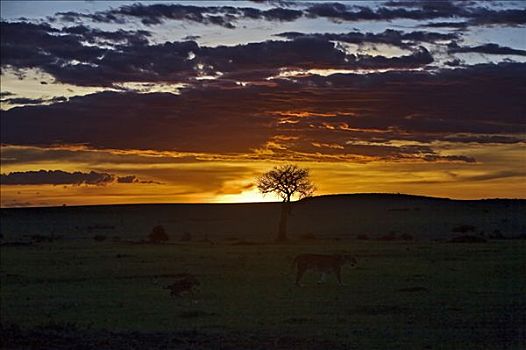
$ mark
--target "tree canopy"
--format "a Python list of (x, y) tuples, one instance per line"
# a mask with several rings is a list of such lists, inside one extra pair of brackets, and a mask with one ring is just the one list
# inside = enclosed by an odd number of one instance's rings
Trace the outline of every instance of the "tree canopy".
[(309, 170), (290, 164), (278, 166), (260, 176), (257, 180), (257, 187), (262, 194), (273, 193), (277, 195), (285, 202), (289, 202), (294, 196), (298, 196), (300, 199), (311, 196), (315, 190), (315, 186), (310, 179)]

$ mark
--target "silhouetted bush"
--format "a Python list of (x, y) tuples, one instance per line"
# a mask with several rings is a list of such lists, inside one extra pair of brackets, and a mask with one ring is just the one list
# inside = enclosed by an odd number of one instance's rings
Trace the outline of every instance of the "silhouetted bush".
[(380, 237), (378, 239), (382, 241), (392, 241), (397, 239), (397, 238), (396, 234), (395, 234), (391, 232), (391, 233), (388, 234)]
[(355, 237), (359, 240), (369, 240), (369, 237), (365, 234), (359, 234)]
[(310, 233), (307, 233), (300, 235), (300, 238), (303, 240), (316, 240), (318, 239), (314, 234)]
[(105, 241), (107, 237), (104, 235), (96, 235), (92, 238), (96, 241), (100, 242)]
[(177, 280), (173, 283), (165, 287), (165, 289), (169, 289), (171, 292), (171, 296), (178, 297), (185, 293), (193, 293), (194, 288), (199, 286), (200, 284), (199, 280), (194, 276), (187, 276), (189, 277), (184, 277)]
[(188, 319), (189, 318), (194, 318), (205, 317), (214, 316), (218, 314), (212, 313), (211, 313), (199, 310), (195, 310), (193, 311), (184, 311), (179, 314), (179, 317)]
[(57, 235), (53, 234), (49, 235), (45, 235), (35, 234), (36, 235), (31, 235), (30, 238), (32, 240), (39, 243), (42, 242), (52, 242), (54, 241), (63, 239), (63, 235)]
[(472, 225), (471, 225), (463, 224), (465, 225), (460, 225), (453, 228), (452, 231), (452, 232), (465, 233), (470, 232), (474, 232), (476, 229), (476, 227)]
[(447, 242), (452, 243), (484, 243), (488, 241), (484, 238), (479, 236), (467, 235), (455, 237), (447, 241)]
[(187, 242), (192, 241), (192, 237), (191, 233), (187, 232), (184, 232), (181, 237), (180, 240), (182, 242)]
[(162, 225), (158, 225), (154, 227), (153, 228), (151, 232), (148, 236), (148, 239), (150, 242), (154, 242), (158, 243), (164, 241), (168, 241), (169, 237), (164, 228)]
[(250, 245), (251, 246), (260, 245), (262, 244), (257, 242), (246, 240), (240, 240), (233, 243), (231, 244), (237, 246), (241, 246), (246, 245), (246, 246)]
[(500, 230), (497, 229), (496, 228), (490, 236), (490, 238), (495, 239), (504, 239), (504, 237)]
[(413, 240), (415, 238), (412, 235), (405, 233), (401, 235), (400, 234), (400, 239), (407, 241)]
[(94, 224), (96, 225), (89, 226), (87, 227), (88, 231), (99, 230), (114, 230), (115, 228), (115, 226), (114, 225), (98, 224)]
[(209, 243), (213, 244), (214, 242), (210, 239), (209, 239), (207, 234), (205, 234), (203, 238), (200, 240), (199, 241), (199, 242), (204, 243)]

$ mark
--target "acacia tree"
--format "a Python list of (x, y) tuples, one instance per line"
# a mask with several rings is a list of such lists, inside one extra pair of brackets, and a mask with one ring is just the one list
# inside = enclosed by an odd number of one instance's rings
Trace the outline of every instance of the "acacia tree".
[(315, 189), (315, 187), (311, 181), (309, 175), (309, 170), (290, 164), (278, 166), (260, 176), (257, 180), (257, 187), (262, 194), (273, 193), (279, 196), (282, 200), (282, 207), (278, 230), (277, 241), (287, 241), (287, 225), (288, 217), (292, 210), (291, 201), (294, 197), (304, 198), (312, 195)]

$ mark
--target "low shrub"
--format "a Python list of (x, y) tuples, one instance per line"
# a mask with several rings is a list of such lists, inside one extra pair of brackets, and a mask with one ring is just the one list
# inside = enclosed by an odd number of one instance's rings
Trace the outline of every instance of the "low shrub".
[(318, 238), (312, 233), (304, 233), (306, 234), (301, 234), (300, 237), (302, 240), (317, 240)]
[(453, 228), (452, 227), (452, 232), (463, 233), (471, 232), (475, 232), (476, 228), (475, 226), (471, 225), (463, 224), (465, 225), (460, 225)]
[(164, 241), (168, 241), (169, 237), (164, 228), (162, 225), (158, 225), (154, 227), (153, 227), (151, 232), (148, 236), (148, 240), (151, 242), (158, 243)]
[(378, 240), (383, 241), (392, 241), (397, 239), (397, 238), (396, 234), (390, 233), (386, 235), (384, 235), (378, 238)]
[(484, 243), (488, 241), (484, 238), (479, 236), (468, 235), (465, 235), (461, 236), (455, 237), (447, 241), (447, 242), (452, 243)]
[(63, 235), (57, 235), (53, 234), (49, 235), (44, 235), (36, 234), (30, 236), (30, 239), (38, 243), (43, 242), (51, 242), (64, 239), (63, 238)]
[(188, 242), (192, 241), (192, 236), (190, 232), (184, 232), (181, 237), (180, 240), (182, 242)]
[(399, 238), (403, 240), (408, 241), (412, 240), (415, 238), (412, 235), (405, 233), (401, 235), (400, 236)]
[(500, 230), (499, 229), (495, 229), (491, 235), (490, 234), (490, 238), (495, 239), (503, 239), (504, 237)]

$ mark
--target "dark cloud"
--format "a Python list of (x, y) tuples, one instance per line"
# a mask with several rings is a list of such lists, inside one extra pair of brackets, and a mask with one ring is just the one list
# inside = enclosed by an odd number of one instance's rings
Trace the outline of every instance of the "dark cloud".
[(517, 143), (526, 142), (526, 140), (520, 137), (509, 136), (501, 135), (479, 135), (461, 134), (456, 135), (448, 135), (443, 138), (444, 141), (456, 142), (467, 143), (477, 143), (482, 144), (487, 143), (508, 144), (512, 144)]
[[(407, 13), (410, 17), (402, 17), (405, 18), (410, 18), (413, 16), (423, 16), (420, 18), (411, 18), (415, 19), (446, 18), (464, 18), (469, 20), (466, 22), (445, 22), (429, 23), (427, 26), (436, 28), (441, 27), (446, 27), (464, 29), (469, 26), (488, 25), (497, 25), (516, 26), (526, 24), (526, 9), (489, 9), (484, 6), (479, 6), (483, 3), (479, 1), (456, 1), (446, 0), (442, 1), (426, 0), (403, 1), (389, 1), (383, 4), (386, 7), (395, 7), (400, 9), (407, 8), (413, 8), (418, 10), (418, 12), (411, 11)], [(380, 7), (379, 12), (383, 12)]]
[(357, 55), (356, 65), (355, 68), (381, 69), (384, 68), (397, 68), (402, 69), (423, 67), (435, 61), (429, 51), (424, 47), (419, 47), (416, 51), (411, 54), (397, 57), (392, 57), (388, 58), (383, 56)]
[(35, 105), (47, 103), (58, 103), (67, 101), (67, 98), (62, 96), (58, 96), (60, 97), (49, 98), (51, 99), (39, 98), (26, 98), (22, 97), (12, 98), (4, 98), (0, 99), (0, 102), (5, 103), (11, 105)]
[(463, 30), (467, 28), (469, 24), (466, 22), (433, 22), (422, 25), (422, 27), (437, 28), (455, 28), (461, 30)]
[(10, 96), (14, 96), (16, 94), (6, 91), (1, 91), (0, 94), (0, 99), (2, 99)]
[(321, 3), (313, 5), (306, 10), (308, 17), (321, 17), (330, 19), (336, 21), (375, 21), (399, 19), (409, 19), (420, 20), (447, 17), (455, 17), (461, 15), (468, 15), (463, 7), (453, 6), (448, 2), (432, 2), (427, 6), (418, 6), (418, 9), (406, 9), (407, 6), (400, 6), (396, 8), (382, 6), (375, 9), (363, 6), (355, 6), (352, 8), (343, 3)]
[(462, 65), (463, 63), (463, 61), (459, 59), (454, 59), (444, 62), (444, 65), (451, 67), (458, 67)]
[[(312, 76), (287, 80), (274, 79), (266, 85), (232, 86), (203, 84), (182, 91), (181, 95), (163, 94), (143, 94), (107, 92), (72, 98), (67, 102), (46, 106), (33, 106), (14, 108), (1, 114), (1, 138), (4, 144), (46, 146), (61, 144), (83, 144), (93, 148), (175, 151), (224, 156), (295, 159), (302, 158), (317, 159), (337, 157), (342, 160), (362, 157), (374, 159), (420, 159), (430, 161), (473, 161), (462, 155), (443, 155), (434, 149), (433, 141), (492, 143), (523, 143), (526, 84), (523, 78), (526, 73), (526, 63), (482, 64), (467, 68), (435, 72), (405, 71), (370, 74), (335, 74), (327, 77)], [(417, 141), (421, 146), (403, 144)]]
[(24, 22), (11, 23), (9, 22), (1, 22), (0, 27), (1, 55), (2, 66), (10, 65), (16, 68), (41, 68), (59, 66), (75, 60), (82, 62), (90, 62), (96, 60), (100, 55), (104, 54), (107, 50), (92, 46), (86, 46), (82, 44), (78, 37), (71, 35), (55, 35), (59, 31), (47, 25), (41, 24), (38, 25)]
[(461, 180), (474, 181), (487, 181), (503, 179), (514, 177), (523, 178), (525, 173), (521, 171), (517, 171), (505, 170), (504, 171), (500, 171), (490, 172), (484, 174), (469, 176), (462, 176)]
[[(355, 124), (360, 119), (359, 127), (385, 127), (386, 120), (376, 124), (376, 118), (384, 113), (398, 120), (392, 125), (404, 130), (419, 132), (429, 131), (440, 132), (471, 132), (482, 133), (487, 130), (491, 133), (517, 132), (524, 129), (521, 120), (526, 106), (521, 96), (526, 92), (526, 85), (522, 78), (526, 73), (526, 64), (495, 64), (480, 65), (458, 70), (444, 70), (439, 74), (396, 72), (381, 74), (371, 74), (361, 79), (348, 75), (335, 75), (325, 78), (311, 77), (310, 82), (327, 86), (327, 92), (343, 94), (345, 89), (360, 102), (341, 106), (341, 112), (357, 113), (364, 118), (354, 118)], [(498, 91), (507, 91), (504, 95)]]
[(88, 27), (84, 25), (78, 25), (71, 27), (66, 27), (61, 30), (62, 33), (69, 33), (77, 36), (82, 40), (92, 44), (116, 44), (139, 45), (144, 45), (148, 44), (148, 40), (151, 35), (151, 32), (142, 30), (133, 31), (119, 30), (111, 32), (109, 31), (105, 31)]
[(10, 104), (22, 104), (26, 105), (27, 104), (41, 104), (46, 100), (39, 98), (34, 99), (32, 98), (26, 98), (21, 97), (17, 98), (5, 98), (0, 100), (0, 102)]
[[(205, 75), (212, 76), (227, 73), (222, 79), (230, 79), (234, 76), (253, 74), (257, 71), (261, 80), (275, 74), (278, 69), (292, 67), (303, 69), (319, 68), (348, 69), (373, 68), (411, 68), (424, 66), (434, 61), (426, 48), (412, 48), (413, 53), (399, 57), (391, 57), (364, 55), (353, 55), (345, 52), (328, 37), (318, 36), (300, 36), (288, 41), (267, 41), (234, 46), (200, 47), (195, 41), (177, 42), (168, 42), (156, 45), (148, 45), (142, 40), (128, 40), (113, 47), (98, 47), (86, 45), (73, 33), (55, 35), (56, 29), (45, 26), (26, 23), (3, 23), (2, 40), (2, 65), (17, 69), (30, 68), (38, 68), (50, 74), (59, 82), (88, 86), (111, 86), (116, 83), (131, 82), (188, 82), (197, 77)], [(431, 41), (440, 40), (450, 36), (435, 33), (416, 32), (404, 34), (394, 31), (387, 31), (379, 35), (367, 34), (377, 41)], [(82, 33), (86, 31), (86, 27), (73, 27), (75, 32)], [(30, 41), (23, 39), (24, 37), (34, 38)]]
[[(260, 146), (269, 136), (271, 130), (267, 128), (268, 121), (256, 115), (247, 118), (243, 109), (228, 108), (224, 109), (224, 92), (216, 90), (212, 93), (198, 90), (192, 90), (181, 96), (169, 94), (143, 94), (107, 92), (80, 97), (71, 98), (69, 102), (47, 106), (16, 108), (3, 113), (1, 119), (2, 123), (1, 134), (3, 142), (13, 144), (44, 145), (66, 143), (64, 144), (78, 144), (81, 139), (94, 148), (159, 150), (179, 150), (199, 152), (213, 152), (228, 153), (245, 152), (249, 148)], [(229, 91), (229, 97), (236, 101), (249, 104), (249, 99), (255, 97), (252, 89)], [(15, 114), (24, 116), (17, 121), (8, 117)], [(27, 127), (38, 125), (44, 128), (39, 131)]]
[(0, 183), (3, 185), (87, 185), (94, 185), (98, 186), (107, 185), (115, 182), (120, 183), (132, 183), (159, 184), (159, 182), (148, 180), (141, 180), (134, 175), (122, 176), (117, 176), (109, 173), (92, 171), (88, 172), (70, 172), (59, 170), (40, 170), (38, 171), (33, 171), (13, 172), (0, 175)]
[(199, 35), (188, 35), (181, 39), (184, 41), (195, 41), (201, 38), (201, 36)]
[(67, 22), (77, 22), (85, 20), (89, 20), (101, 23), (125, 23), (127, 20), (134, 19), (140, 20), (143, 24), (149, 26), (161, 24), (168, 20), (176, 20), (201, 23), (207, 25), (216, 25), (231, 29), (235, 28), (235, 21), (242, 19), (264, 19), (268, 21), (292, 21), (302, 16), (302, 11), (282, 8), (275, 8), (267, 10), (260, 10), (255, 8), (243, 7), (221, 6), (199, 6), (175, 4), (152, 4), (146, 5), (137, 3), (130, 5), (125, 5), (115, 9), (97, 12), (93, 14), (87, 14), (71, 12), (63, 12), (55, 14), (55, 18)]
[(293, 21), (301, 17), (303, 12), (299, 11), (290, 9), (278, 8), (274, 8), (269, 10), (263, 11), (263, 18), (264, 18), (269, 21)]
[(472, 5), (480, 5), (480, 3), (474, 2), (430, 1), (401, 1), (398, 6), (381, 6), (375, 9), (362, 6), (354, 7), (357, 9), (352, 9), (343, 4), (337, 3), (322, 3), (314, 5), (307, 9), (307, 16), (314, 17), (322, 17), (337, 21), (388, 21), (398, 19), (427, 20), (449, 18), (465, 18), (469, 24), (474, 26), (487, 25), (495, 25), (516, 26), (526, 24), (526, 9), (502, 9), (496, 10)]
[(340, 67), (346, 64), (346, 54), (337, 48), (334, 43), (324, 39), (314, 38), (300, 38), (290, 41), (269, 41), (233, 46), (220, 46), (212, 48), (202, 47), (198, 54), (206, 64), (211, 65), (216, 69), (222, 72), (227, 72), (246, 69), (256, 69), (290, 67), (312, 68), (316, 67), (320, 68), (327, 67)]
[(0, 177), (2, 185), (39, 185), (43, 184), (54, 185), (105, 185), (114, 181), (114, 175), (92, 171), (88, 173), (78, 172), (67, 172), (59, 170), (40, 170), (38, 171), (14, 172), (7, 174), (1, 174)]
[(471, 25), (476, 25), (480, 26), (487, 25), (494, 25), (517, 26), (524, 26), (526, 23), (526, 9), (512, 9), (496, 10), (492, 10), (482, 7), (473, 9), (468, 17), (471, 18), (468, 23)]
[(515, 49), (498, 45), (499, 44), (492, 43), (476, 46), (460, 46), (456, 43), (452, 43), (448, 45), (448, 53), (476, 53), (498, 55), (513, 55), (526, 56), (526, 50)]
[(127, 176), (117, 177), (117, 182), (120, 183), (135, 183), (140, 181), (137, 177), (133, 175), (131, 175)]
[(115, 47), (85, 45), (84, 41), (94, 40), (102, 35), (100, 31), (86, 30), (86, 27), (74, 27), (76, 31), (84, 35), (67, 33), (71, 28), (65, 28), (61, 35), (56, 35), (57, 30), (45, 25), (38, 25), (22, 22), (14, 23), (2, 22), (0, 34), (1, 42), (1, 58), (2, 66), (8, 66), (16, 69), (29, 68), (38, 68), (54, 76), (58, 81), (80, 85), (108, 86), (115, 82), (137, 81), (184, 80), (179, 74), (187, 75), (194, 70), (196, 64), (188, 60), (189, 53), (198, 48), (196, 42), (167, 43), (153, 46), (145, 45), (144, 33), (139, 33), (137, 38), (133, 40), (129, 38), (122, 42), (120, 36), (126, 37), (132, 32), (105, 32), (104, 36), (107, 40), (115, 34)]
[(142, 180), (137, 177), (138, 176), (133, 175), (129, 175), (127, 176), (121, 176), (117, 177), (117, 183), (127, 183), (127, 184), (131, 183), (150, 184), (162, 184), (161, 182), (150, 180)]
[[(1, 48), (1, 61), (2, 67), (11, 67), (15, 69), (32, 68), (37, 68), (54, 76), (58, 81), (75, 84), (77, 80), (83, 82), (79, 85), (108, 85), (106, 76), (113, 75), (118, 77), (127, 74), (129, 79), (136, 79), (137, 75), (133, 60), (126, 62), (127, 54), (123, 52), (124, 48), (129, 47), (136, 51), (146, 46), (149, 33), (142, 31), (123, 31), (109, 32), (93, 29), (83, 26), (56, 29), (46, 24), (36, 24), (25, 22), (1, 22), (0, 32)], [(107, 64), (99, 67), (99, 63), (106, 55), (111, 57), (106, 59)], [(123, 53), (117, 58), (113, 57), (118, 53)], [(73, 79), (72, 75), (78, 75), (78, 79)], [(134, 52), (129, 52), (130, 57)], [(105, 44), (103, 46), (93, 44)], [(108, 47), (109, 43), (114, 47)]]
[(199, 6), (176, 4), (142, 4), (138, 3), (89, 14), (73, 12), (65, 12), (57, 13), (51, 20), (57, 19), (68, 22), (78, 22), (88, 20), (101, 23), (117, 23), (121, 24), (133, 19), (138, 20), (148, 26), (161, 24), (168, 20), (177, 20), (212, 25), (216, 25), (231, 29), (235, 28), (235, 23), (242, 19), (277, 21), (293, 21), (301, 17), (316, 18), (324, 18), (334, 21), (344, 21), (348, 22), (363, 21), (389, 21), (397, 19), (428, 20), (450, 18), (465, 18), (470, 25), (504, 25), (513, 26), (526, 24), (526, 10), (520, 9), (502, 9), (496, 10), (483, 7), (478, 2), (455, 1), (404, 1), (396, 2), (392, 1), (375, 8), (338, 3), (325, 2), (313, 4), (305, 4), (304, 10), (285, 8), (291, 6), (281, 6), (266, 10), (262, 10), (250, 7), (216, 6)]
[(202, 61), (216, 70), (223, 72), (237, 72), (267, 69), (275, 69), (291, 67), (305, 69), (327, 69), (331, 68), (338, 69), (385, 68), (399, 68), (422, 67), (434, 61), (428, 50), (422, 47), (415, 49), (413, 53), (398, 57), (390, 57), (366, 55), (358, 55), (348, 54), (341, 50), (337, 45), (326, 38), (314, 37), (299, 37), (289, 41), (268, 41), (235, 46), (222, 46), (211, 48), (201, 48), (198, 54)]
[[(422, 160), (428, 162), (435, 162), (439, 161), (450, 162), (475, 162), (475, 158), (459, 155), (447, 156), (439, 154), (429, 146), (415, 145), (409, 145), (397, 146), (372, 142), (366, 143), (359, 139), (356, 144), (351, 141), (345, 141), (345, 133), (338, 135), (338, 132), (326, 132), (320, 131), (317, 133), (307, 133), (299, 138), (277, 142), (276, 146), (272, 145), (269, 149), (276, 152), (275, 157), (270, 157), (277, 160), (285, 158), (294, 159), (301, 159), (333, 161), (341, 161), (350, 160), (354, 161), (387, 160)], [(319, 140), (324, 140), (329, 143), (320, 143)]]
[(406, 33), (396, 30), (388, 29), (380, 33), (373, 33), (369, 32), (365, 33), (360, 32), (338, 33), (321, 33), (309, 34), (294, 32), (287, 32), (278, 34), (275, 36), (284, 37), (289, 39), (306, 38), (320, 38), (332, 41), (339, 41), (359, 45), (367, 43), (374, 44), (386, 44), (406, 48), (417, 45), (424, 42), (429, 43), (435, 43), (439, 41), (447, 41), (459, 39), (458, 33), (441, 33), (417, 31)]
[(1, 161), (2, 166), (14, 164), (30, 164), (54, 161), (59, 161), (65, 163), (76, 163), (80, 162), (88, 165), (93, 168), (108, 164), (173, 164), (198, 163), (201, 161), (193, 156), (187, 156), (159, 154), (153, 154), (137, 152), (131, 153), (124, 153), (120, 151), (88, 149), (84, 148), (74, 147), (69, 148), (65, 147), (52, 148), (26, 147), (22, 147), (2, 145), (0, 149)]

